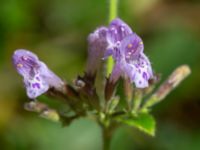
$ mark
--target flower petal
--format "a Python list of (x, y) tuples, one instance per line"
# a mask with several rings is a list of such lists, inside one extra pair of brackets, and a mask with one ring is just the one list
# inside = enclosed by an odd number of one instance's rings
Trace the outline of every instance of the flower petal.
[(137, 88), (143, 88), (148, 87), (149, 83), (148, 85), (148, 80), (153, 77), (153, 74), (152, 69), (150, 63), (148, 59), (145, 55), (146, 54), (141, 53), (138, 59), (137, 63), (134, 64), (137, 68), (135, 75), (135, 79), (133, 81), (135, 84)]
[(133, 33), (130, 27), (124, 22), (121, 19), (117, 18), (115, 19), (109, 24), (107, 38), (108, 45), (105, 56), (104, 55), (104, 59), (108, 57), (109, 55), (113, 55), (115, 59), (117, 59), (119, 55), (118, 55), (121, 44), (121, 42), (124, 38), (130, 34), (132, 34)]
[(136, 59), (138, 58), (136, 57), (138, 57), (140, 53), (142, 53), (144, 48), (143, 43), (141, 39), (137, 34), (133, 33), (134, 34), (131, 34), (127, 36), (122, 40), (120, 49), (121, 53), (125, 55), (126, 62), (127, 60), (128, 62), (133, 60)]
[(27, 94), (29, 98), (34, 99), (44, 93), (49, 89), (49, 85), (41, 79), (40, 75), (39, 74), (37, 75), (32, 79), (28, 79), (24, 78), (24, 81), (26, 89)]
[(28, 75), (35, 76), (33, 75), (37, 72), (36, 71), (35, 69), (39, 68), (39, 64), (38, 63), (39, 61), (37, 56), (31, 52), (29, 51), (23, 50), (25, 49), (19, 49), (21, 50), (16, 50), (14, 53), (12, 59), (13, 57), (13, 63), (19, 74), (23, 76), (30, 76)]
[(128, 35), (133, 33), (130, 27), (124, 22), (121, 19), (117, 18), (113, 20), (110, 24), (108, 28), (109, 29), (108, 40), (113, 43), (115, 43), (119, 41), (122, 41), (124, 37), (125, 38)]
[(44, 93), (51, 87), (57, 88), (57, 89), (62, 87), (64, 83), (63, 82), (60, 78), (53, 73), (43, 62), (39, 60), (37, 56), (33, 53), (29, 51), (22, 49), (18, 50), (16, 50), (13, 55), (13, 63), (18, 72), (24, 79), (24, 83), (26, 88), (27, 94), (29, 98), (35, 98), (40, 95)]

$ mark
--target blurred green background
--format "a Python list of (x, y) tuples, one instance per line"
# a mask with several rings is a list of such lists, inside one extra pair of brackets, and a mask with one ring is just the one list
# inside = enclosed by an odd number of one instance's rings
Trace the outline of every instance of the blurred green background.
[[(0, 107), (0, 150), (24, 150), (28, 149), (32, 150), (102, 150), (101, 130), (95, 122), (85, 119), (80, 119), (72, 123), (69, 127), (63, 128), (60, 124), (51, 122), (39, 117), (35, 114), (24, 110), (22, 105), (28, 100), (24, 90), (21, 78), (16, 72), (11, 63), (11, 57), (14, 50), (19, 48), (23, 48), (31, 50), (37, 54), (53, 70), (62, 78), (71, 82), (77, 75), (83, 73), (87, 55), (87, 35), (91, 32), (98, 26), (108, 24), (108, 0), (20, 0), (1, 0), (0, 3)], [(200, 150), (200, 97), (199, 93), (200, 85), (200, 2), (197, 0), (120, 0), (119, 5), (119, 16), (129, 24), (135, 32), (141, 36), (145, 45), (145, 52), (149, 57), (152, 63), (154, 71), (162, 74), (162, 80), (166, 78), (176, 67), (182, 64), (188, 64), (192, 70), (192, 74), (174, 91), (161, 103), (154, 107), (153, 114), (157, 121), (157, 128), (156, 137), (152, 138), (130, 127), (123, 126), (115, 132), (111, 144), (111, 149), (116, 150), (196, 150)]]

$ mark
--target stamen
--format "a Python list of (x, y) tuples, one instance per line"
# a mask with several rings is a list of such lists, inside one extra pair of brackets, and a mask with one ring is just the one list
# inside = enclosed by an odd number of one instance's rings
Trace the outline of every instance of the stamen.
[(20, 64), (17, 64), (18, 69), (19, 68), (22, 68), (23, 66), (23, 65), (19, 63)]
[(130, 43), (130, 45), (129, 43), (127, 47), (129, 48), (132, 48), (133, 45)]

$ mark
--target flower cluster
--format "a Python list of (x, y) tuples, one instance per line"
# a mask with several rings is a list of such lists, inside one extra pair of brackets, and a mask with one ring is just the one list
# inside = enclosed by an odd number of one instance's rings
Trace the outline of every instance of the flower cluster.
[[(104, 49), (100, 49), (104, 52), (104, 59), (110, 56), (112, 56), (115, 61), (115, 65), (112, 72), (110, 76), (110, 81), (114, 83), (118, 80), (120, 76), (124, 77), (129, 79), (132, 84), (134, 82), (136, 87), (139, 88), (143, 88), (148, 87), (148, 80), (153, 77), (153, 74), (151, 66), (149, 60), (143, 52), (144, 48), (144, 46), (141, 38), (135, 33), (134, 33), (128, 25), (118, 18), (114, 20), (113, 20), (108, 27), (104, 27), (104, 31), (106, 31), (105, 35), (98, 38), (102, 38), (97, 41), (106, 41), (108, 46)], [(102, 28), (102, 27), (95, 31), (95, 33), (101, 32)], [(97, 43), (96, 47), (100, 47), (101, 43)], [(88, 42), (92, 41), (94, 39), (92, 39)]]
[[(103, 129), (104, 133), (117, 123), (121, 124), (121, 123), (133, 126), (148, 134), (153, 136), (155, 133), (155, 121), (149, 113), (151, 107), (161, 101), (185, 78), (191, 73), (190, 69), (186, 64), (176, 69), (172, 74), (154, 93), (150, 95), (151, 92), (155, 90), (153, 85), (159, 80), (153, 74), (150, 62), (144, 53), (144, 47), (142, 39), (135, 33), (131, 29), (128, 25), (118, 18), (110, 23), (108, 27), (102, 27), (98, 28), (88, 36), (88, 56), (85, 74), (76, 78), (73, 85), (64, 82), (48, 68), (46, 64), (39, 60), (39, 58), (33, 53), (27, 50), (21, 49), (16, 50), (13, 55), (13, 63), (19, 74), (23, 77), (26, 90), (28, 97), (35, 100), (25, 104), (25, 110), (36, 112), (41, 116), (54, 121), (61, 121), (65, 125), (67, 125), (79, 117), (87, 116), (97, 121)], [(63, 110), (63, 111), (52, 108), (45, 104), (36, 100), (36, 98), (48, 91), (48, 96), (65, 100), (61, 102), (68, 104), (67, 110)], [(109, 57), (113, 59), (115, 63), (108, 78), (107, 78), (104, 86), (99, 85), (102, 81), (95, 83), (96, 79), (102, 79), (100, 76), (96, 77), (97, 71), (101, 69), (101, 62)], [(122, 77), (124, 81), (123, 87), (125, 89), (116, 96), (115, 90), (120, 77)], [(127, 105), (125, 106), (119, 103), (120, 98), (125, 99)], [(133, 90), (132, 84), (134, 82), (136, 89)], [(148, 87), (150, 88), (144, 90), (142, 89)], [(150, 83), (148, 81), (153, 78)], [(104, 94), (104, 99), (102, 98)]]
[[(134, 81), (136, 88), (143, 88), (148, 87), (148, 81), (153, 75), (150, 63), (148, 59), (143, 52), (144, 47), (141, 38), (135, 33), (131, 29), (128, 25), (118, 18), (113, 20), (108, 27), (101, 27), (97, 29), (89, 35), (88, 40), (88, 59), (86, 69), (86, 73), (88, 77), (95, 78), (96, 73), (100, 66), (103, 58), (104, 61), (107, 57), (112, 56), (115, 62), (112, 72), (109, 78), (109, 82), (114, 84), (118, 81), (119, 77), (127, 78), (132, 84)], [(34, 99), (44, 93), (48, 91), (48, 89), (52, 87), (57, 89), (62, 88), (64, 84), (63, 81), (50, 70), (48, 68), (42, 61), (40, 61), (36, 55), (29, 51), (21, 49), (16, 50), (13, 56), (13, 62), (19, 74), (23, 76), (25, 85), (27, 92), (28, 98)]]

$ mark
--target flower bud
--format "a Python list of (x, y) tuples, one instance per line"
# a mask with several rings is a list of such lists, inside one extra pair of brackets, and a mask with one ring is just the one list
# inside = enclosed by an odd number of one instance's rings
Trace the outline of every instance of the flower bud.
[(107, 32), (107, 28), (103, 27), (101, 27), (99, 28), (89, 35), (88, 40), (89, 45), (88, 46), (88, 57), (86, 69), (86, 72), (88, 76), (95, 76), (97, 71), (99, 68), (103, 57), (107, 46), (107, 38), (106, 40)]

